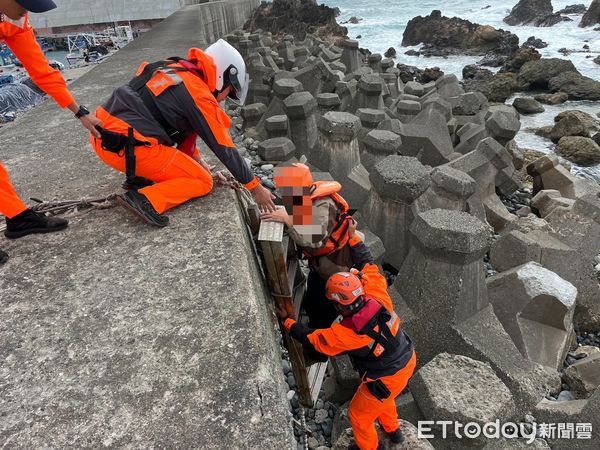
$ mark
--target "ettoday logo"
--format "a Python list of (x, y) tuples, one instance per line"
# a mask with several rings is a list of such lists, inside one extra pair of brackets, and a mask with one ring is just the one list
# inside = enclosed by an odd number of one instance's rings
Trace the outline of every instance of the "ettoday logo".
[(423, 439), (432, 439), (437, 438), (446, 439), (450, 437), (458, 439), (476, 439), (480, 438), (495, 439), (523, 439), (530, 445), (536, 438), (553, 439), (592, 439), (592, 423), (534, 423), (530, 424), (509, 422), (501, 424), (499, 420), (482, 424), (475, 422), (464, 423), (453, 421), (419, 421), (417, 426), (418, 438)]

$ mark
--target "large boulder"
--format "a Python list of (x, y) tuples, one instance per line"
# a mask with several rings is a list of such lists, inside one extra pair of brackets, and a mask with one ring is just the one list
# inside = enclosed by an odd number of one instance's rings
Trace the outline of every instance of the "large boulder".
[(544, 107), (537, 101), (535, 99), (528, 97), (517, 97), (513, 102), (513, 106), (519, 113), (526, 114), (533, 114), (540, 113), (545, 111)]
[(339, 25), (336, 20), (336, 10), (325, 5), (317, 4), (316, 0), (273, 0), (272, 4), (263, 1), (253, 13), (244, 26), (245, 30), (254, 31), (259, 29), (277, 34), (290, 34), (303, 38), (309, 33), (322, 37), (342, 37), (347, 35), (347, 28)]
[(427, 17), (418, 16), (409, 21), (403, 35), (402, 46), (409, 46), (424, 43), (427, 47), (424, 51), (434, 54), (462, 53), (466, 54), (481, 55), (491, 52), (506, 55), (510, 55), (518, 49), (518, 37), (510, 32), (494, 28), (488, 25), (482, 25), (455, 17), (451, 18), (442, 16), (440, 10), (435, 10)]
[(563, 73), (570, 72), (579, 73), (571, 61), (558, 58), (543, 58), (538, 60), (526, 62), (519, 71), (518, 76), (519, 82), (529, 89), (547, 89), (549, 85), (549, 81), (553, 78)]
[(556, 148), (556, 152), (570, 161), (581, 166), (590, 166), (600, 163), (600, 147), (593, 139), (581, 136), (565, 136), (560, 139)]
[(579, 26), (584, 27), (591, 26), (600, 23), (600, 0), (593, 0), (587, 11), (582, 18)]
[(474, 65), (463, 67), (463, 79), (462, 83), (466, 92), (481, 92), (491, 102), (496, 102), (503, 103), (515, 92), (519, 90), (520, 86), (517, 77), (514, 73), (499, 73), (495, 74), (486, 69), (478, 68)]
[(552, 141), (556, 143), (564, 136), (574, 136), (593, 137), (600, 128), (600, 123), (592, 116), (584, 112), (576, 110), (568, 110), (562, 112), (555, 117), (555, 125), (550, 131), (549, 136)]
[(541, 59), (541, 54), (534, 48), (526, 47), (522, 47), (517, 51), (511, 59), (510, 59), (501, 67), (500, 72), (510, 72), (517, 73), (523, 65), (527, 62), (531, 61), (535, 61)]
[(564, 92), (568, 94), (569, 100), (600, 100), (600, 82), (588, 77), (582, 75), (576, 72), (563, 72), (549, 79), (548, 86), (551, 92)]
[(542, 26), (547, 16), (553, 15), (553, 8), (551, 0), (520, 0), (512, 9), (509, 15), (504, 18), (504, 22), (510, 25), (527, 25)]

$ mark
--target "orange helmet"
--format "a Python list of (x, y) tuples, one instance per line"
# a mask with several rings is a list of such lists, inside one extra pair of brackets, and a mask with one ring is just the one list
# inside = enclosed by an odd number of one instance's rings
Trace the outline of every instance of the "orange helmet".
[(326, 295), (328, 299), (336, 302), (341, 305), (346, 306), (351, 305), (364, 294), (364, 290), (363, 285), (359, 277), (353, 273), (347, 272), (341, 272), (331, 275), (326, 284)]
[(277, 188), (288, 187), (311, 187), (313, 184), (313, 178), (309, 168), (305, 164), (299, 163), (294, 163), (287, 166), (276, 167), (274, 173), (274, 181)]

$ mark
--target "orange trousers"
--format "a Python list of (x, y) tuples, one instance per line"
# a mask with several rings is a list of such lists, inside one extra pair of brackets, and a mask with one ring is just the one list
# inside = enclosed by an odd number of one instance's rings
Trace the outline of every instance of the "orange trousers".
[[(158, 144), (151, 146), (135, 147), (136, 165), (136, 175), (152, 180), (156, 184), (140, 189), (138, 192), (146, 196), (158, 213), (162, 213), (191, 199), (203, 196), (209, 193), (213, 187), (213, 179), (211, 174), (195, 160), (175, 148)], [(90, 143), (102, 161), (119, 171), (125, 173), (125, 158), (102, 148), (100, 139), (92, 137)]]
[(393, 432), (399, 428), (395, 399), (406, 387), (416, 367), (416, 353), (414, 353), (406, 366), (395, 374), (380, 378), (391, 392), (390, 397), (383, 401), (379, 400), (372, 395), (364, 383), (360, 385), (350, 404), (349, 411), (349, 416), (356, 444), (362, 450), (378, 450), (378, 437), (374, 421), (378, 419), (385, 432)]
[(10, 180), (8, 173), (2, 163), (0, 161), (0, 213), (8, 218), (12, 218), (24, 211), (28, 208), (17, 194)]

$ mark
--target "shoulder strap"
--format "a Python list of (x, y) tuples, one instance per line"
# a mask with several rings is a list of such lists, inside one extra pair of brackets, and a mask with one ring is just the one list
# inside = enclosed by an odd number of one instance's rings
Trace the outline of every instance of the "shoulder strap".
[[(398, 345), (391, 331), (387, 325), (387, 321), (389, 320), (389, 313), (386, 314), (387, 311), (383, 310), (377, 315), (376, 321), (372, 321), (360, 332), (372, 338), (375, 341), (371, 347), (370, 356), (379, 344), (383, 346), (384, 350), (393, 349)], [(379, 328), (379, 332), (375, 331), (375, 323)]]
[[(154, 118), (161, 126), (172, 141), (178, 143), (185, 137), (183, 132), (170, 125), (158, 107), (157, 107), (152, 94), (146, 85), (154, 75), (156, 71), (162, 69), (175, 62), (175, 57), (165, 61), (158, 61), (147, 65), (140, 74), (135, 77), (128, 83), (132, 90), (136, 91)], [(187, 69), (180, 68), (182, 71)]]

